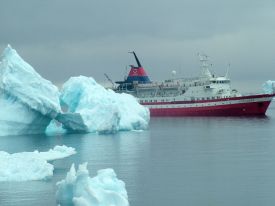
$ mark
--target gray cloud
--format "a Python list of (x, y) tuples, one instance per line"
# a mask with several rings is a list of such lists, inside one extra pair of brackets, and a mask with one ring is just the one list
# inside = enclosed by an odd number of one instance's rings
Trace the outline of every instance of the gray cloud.
[(134, 63), (133, 58), (126, 53), (130, 50), (136, 50), (144, 66), (153, 79), (162, 79), (170, 75), (171, 70), (176, 69), (180, 75), (193, 76), (199, 73), (196, 52), (203, 51), (208, 54), (213, 61), (215, 71), (220, 74), (224, 73), (229, 62), (231, 63), (230, 71), (233, 82), (236, 81), (236, 85), (245, 85), (252, 88), (259, 87), (262, 82), (270, 78), (275, 78), (273, 47), (275, 32), (275, 1), (237, 0), (226, 1), (214, 0), (173, 0), (169, 1), (145, 0), (134, 1), (130, 0), (118, 0), (114, 1), (100, 0), (50, 0), (46, 1), (40, 0), (27, 0), (23, 1), (9, 0), (1, 0), (0, 5), (0, 50), (9, 43), (32, 65), (45, 77), (57, 83), (65, 81), (68, 77), (81, 74), (95, 77), (99, 82), (104, 80), (103, 72), (108, 73), (115, 81), (123, 78), (125, 66)]

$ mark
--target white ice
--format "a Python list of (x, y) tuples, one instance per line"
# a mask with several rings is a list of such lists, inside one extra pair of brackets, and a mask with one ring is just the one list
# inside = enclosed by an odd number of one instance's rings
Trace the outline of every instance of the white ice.
[(9, 154), (9, 153), (0, 150), (0, 181), (21, 181), (38, 180), (42, 180), (50, 178), (53, 174), (54, 166), (46, 161), (51, 161), (64, 158), (72, 155), (76, 153), (75, 148), (64, 146), (56, 146), (52, 149), (46, 152), (40, 152), (36, 151), (32, 152), (25, 152)]
[(35, 151), (35, 153), (38, 157), (46, 160), (47, 161), (51, 161), (59, 159), (63, 159), (64, 158), (72, 155), (76, 153), (75, 148), (71, 147), (68, 147), (64, 145), (62, 146), (61, 146), (58, 145), (46, 152), (39, 152)]
[(59, 93), (58, 88), (49, 81), (40, 76), (33, 68), (18, 55), (16, 51), (9, 46), (7, 46), (3, 52), (0, 59), (0, 109), (0, 136), (8, 135), (31, 134), (36, 134), (43, 133), (51, 120), (56, 117), (61, 110), (59, 100)]
[[(126, 94), (118, 94), (111, 90), (107, 90), (96, 82), (93, 78), (84, 77), (84, 76), (70, 78), (64, 85), (60, 95), (59, 89), (49, 81), (40, 76), (28, 63), (23, 60), (11, 46), (7, 46), (3, 52), (0, 59), (0, 136), (28, 134), (40, 134), (46, 132), (52, 134), (57, 134), (65, 132), (64, 128), (69, 131), (78, 132), (87, 132), (110, 133), (116, 132), (122, 130), (141, 130), (147, 128), (150, 116), (148, 109), (139, 104), (133, 96)], [(60, 98), (62, 102), (62, 106), (66, 105), (69, 111), (61, 111)], [(63, 128), (58, 124), (54, 121), (56, 120), (62, 123)]]
[(58, 119), (64, 123), (65, 128), (80, 131), (106, 133), (110, 133), (122, 130), (135, 130), (146, 129), (148, 125), (150, 117), (149, 109), (139, 104), (137, 100), (133, 96), (126, 94), (119, 94), (105, 88), (99, 84), (91, 77), (80, 76), (78, 77), (71, 77), (63, 86), (61, 92), (60, 101), (62, 105), (67, 107), (69, 113), (68, 116), (59, 116)]
[(269, 80), (265, 82), (262, 87), (263, 87), (264, 92), (268, 94), (272, 94), (275, 93), (275, 81)]
[(48, 126), (47, 127), (45, 131), (46, 135), (48, 136), (52, 136), (66, 134), (67, 132), (67, 130), (62, 127), (62, 124), (55, 120), (52, 120)]
[(125, 183), (117, 178), (115, 173), (113, 169), (105, 169), (97, 171), (97, 176), (93, 177), (94, 178), (89, 177), (89, 172), (87, 169), (87, 163), (83, 163), (85, 164), (79, 165), (77, 172), (73, 164), (65, 179), (57, 183), (57, 190), (56, 197), (57, 203), (63, 206), (67, 205), (84, 206), (129, 206), (127, 194), (125, 187)]

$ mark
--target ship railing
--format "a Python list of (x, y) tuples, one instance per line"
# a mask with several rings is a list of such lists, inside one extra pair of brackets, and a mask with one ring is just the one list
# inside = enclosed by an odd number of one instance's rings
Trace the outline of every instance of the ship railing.
[(199, 80), (202, 78), (196, 77), (190, 77), (188, 78), (182, 77), (178, 78), (176, 78), (165, 80), (167, 82), (171, 82), (179, 80), (184, 81), (192, 81)]
[(138, 96), (143, 98), (147, 98), (162, 97), (175, 97), (179, 96), (179, 93), (171, 93), (167, 94), (169, 93), (163, 94), (154, 93), (152, 94), (142, 94), (138, 93)]
[(137, 85), (137, 88), (143, 89), (144, 88), (148, 89), (149, 88), (155, 89), (158, 88), (178, 88), (180, 85), (180, 83), (173, 84), (163, 83), (156, 83), (154, 84), (141, 84)]
[(263, 91), (264, 92), (257, 91), (259, 92), (245, 92), (240, 94), (243, 96), (250, 96), (257, 95), (268, 94)]

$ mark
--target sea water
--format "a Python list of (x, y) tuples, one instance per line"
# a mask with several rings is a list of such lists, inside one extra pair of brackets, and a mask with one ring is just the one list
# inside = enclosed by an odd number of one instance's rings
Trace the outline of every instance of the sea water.
[(193, 117), (171, 118), (152, 118), (149, 129), (145, 131), (123, 132), (111, 135), (83, 134), (73, 134), (54, 136), (37, 135), (0, 137), (0, 149), (9, 153), (38, 150), (45, 151), (56, 145), (65, 145), (76, 148), (77, 154), (68, 158), (51, 162), (55, 167), (53, 179), (45, 181), (9, 182), (0, 182), (0, 206), (19, 206), (55, 205), (56, 182), (64, 178), (72, 163), (78, 164), (84, 162), (88, 162), (88, 166), (91, 176), (95, 175), (97, 170), (105, 168), (113, 168), (121, 180), (125, 181), (131, 206), (165, 206), (169, 205), (204, 206), (242, 206), (246, 205), (253, 206), (270, 206), (275, 204), (275, 106), (273, 102), (267, 113), (267, 117)]

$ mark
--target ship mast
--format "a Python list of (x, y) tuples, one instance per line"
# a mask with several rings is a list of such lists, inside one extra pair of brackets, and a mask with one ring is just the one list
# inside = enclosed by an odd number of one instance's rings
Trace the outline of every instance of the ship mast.
[(203, 77), (211, 78), (212, 76), (211, 72), (209, 71), (208, 56), (204, 54), (200, 54), (199, 52), (198, 57), (199, 55), (199, 59), (201, 63), (202, 78)]

